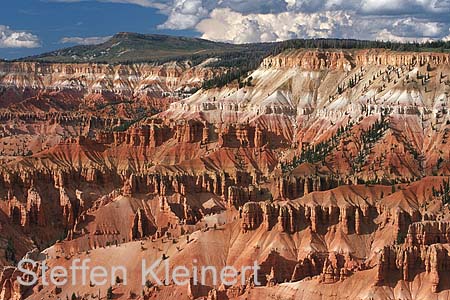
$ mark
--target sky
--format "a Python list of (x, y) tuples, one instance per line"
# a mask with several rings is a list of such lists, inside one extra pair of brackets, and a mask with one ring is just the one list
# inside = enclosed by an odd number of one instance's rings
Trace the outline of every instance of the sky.
[(101, 43), (118, 32), (154, 33), (201, 37), (212, 40), (239, 43), (278, 41), (296, 38), (324, 38), (328, 37), (378, 40), (407, 41), (450, 40), (450, 0), (56, 0), (55, 0), (2, 0), (0, 14), (0, 58), (9, 59), (28, 56), (75, 45)]

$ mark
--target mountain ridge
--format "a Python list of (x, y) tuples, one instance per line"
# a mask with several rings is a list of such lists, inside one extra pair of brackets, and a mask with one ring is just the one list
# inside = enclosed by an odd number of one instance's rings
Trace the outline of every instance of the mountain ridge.
[(236, 45), (225, 43), (215, 42), (203, 39), (192, 37), (177, 36), (154, 34), (145, 34), (125, 32), (119, 32), (113, 36), (108, 41), (95, 45), (80, 45), (44, 53), (39, 55), (22, 58), (18, 60), (32, 61), (35, 60), (39, 61), (68, 63), (79, 62), (96, 62), (117, 63), (147, 61), (174, 60), (179, 57), (183, 57), (203, 54), (214, 55), (220, 54), (225, 52), (242, 51), (247, 50), (247, 46)]
[(261, 60), (262, 57), (280, 53), (285, 50), (292, 48), (297, 49), (302, 48), (315, 49), (356, 49), (381, 48), (402, 51), (428, 51), (450, 52), (450, 42), (438, 41), (423, 43), (404, 43), (349, 39), (328, 38), (310, 39), (294, 39), (282, 41), (263, 43), (233, 44), (229, 43), (212, 41), (196, 37), (176, 36), (160, 34), (145, 34), (129, 32), (119, 32), (105, 42), (94, 45), (78, 45), (10, 61), (34, 61), (64, 63), (79, 63), (88, 62), (117, 64), (118, 63), (133, 63), (146, 62), (163, 63), (169, 61), (183, 61), (190, 60), (196, 65), (209, 58), (216, 57), (223, 60), (227, 60), (231, 57), (235, 58), (240, 55), (249, 57), (251, 55)]

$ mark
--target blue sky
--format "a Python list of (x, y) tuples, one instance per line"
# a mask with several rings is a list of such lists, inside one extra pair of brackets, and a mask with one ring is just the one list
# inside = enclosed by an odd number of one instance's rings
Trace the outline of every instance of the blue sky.
[(0, 47), (0, 58), (13, 58), (42, 53), (47, 51), (75, 45), (75, 43), (62, 43), (62, 39), (66, 37), (107, 37), (121, 31), (148, 33), (159, 33), (191, 36), (197, 34), (192, 30), (177, 30), (157, 29), (157, 25), (162, 23), (168, 18), (158, 12), (155, 8), (119, 3), (101, 3), (93, 1), (66, 3), (59, 3), (36, 0), (16, 0), (12, 1), (2, 1), (0, 13), (0, 25), (8, 26), (13, 31), (30, 33), (38, 37), (40, 46), (31, 48), (21, 47)]
[(90, 44), (99, 43), (116, 33), (122, 31), (197, 36), (212, 40), (240, 43), (277, 41), (296, 38), (334, 37), (379, 40), (406, 41), (450, 40), (450, 0), (2, 0), (0, 14), (0, 58), (17, 58), (79, 44)]

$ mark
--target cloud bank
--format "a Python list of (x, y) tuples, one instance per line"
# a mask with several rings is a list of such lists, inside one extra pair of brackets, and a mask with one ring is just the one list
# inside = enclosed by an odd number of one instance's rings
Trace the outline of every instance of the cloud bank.
[(13, 30), (8, 26), (0, 25), (0, 48), (35, 48), (40, 47), (40, 41), (38, 37), (28, 32), (22, 31), (17, 31)]
[[(147, 7), (152, 7), (167, 16), (167, 20), (157, 28), (177, 30), (193, 29), (199, 32), (203, 38), (238, 43), (276, 41), (294, 38), (323, 38), (327, 37), (388, 40), (399, 41), (422, 41), (438, 39), (448, 39), (450, 26), (450, 0), (250, 0), (97, 0), (101, 2), (127, 3)], [(81, 0), (54, 0), (61, 2), (73, 2)]]

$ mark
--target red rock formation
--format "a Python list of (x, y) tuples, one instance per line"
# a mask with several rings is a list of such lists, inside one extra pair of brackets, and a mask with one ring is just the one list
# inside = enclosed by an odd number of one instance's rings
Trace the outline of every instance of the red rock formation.
[(324, 207), (319, 205), (302, 205), (300, 201), (295, 202), (285, 203), (275, 203), (269, 204), (265, 202), (260, 203), (250, 202), (244, 205), (241, 212), (242, 224), (241, 226), (244, 231), (256, 229), (264, 223), (269, 230), (275, 225), (281, 232), (294, 233), (300, 231), (309, 226), (314, 233), (329, 227), (338, 224), (342, 230), (344, 234), (363, 234), (365, 229), (376, 215), (368, 212), (375, 210), (375, 207), (363, 207), (366, 214), (363, 218), (359, 217), (361, 207), (346, 205), (341, 207), (335, 206)]
[(450, 222), (446, 221), (424, 221), (422, 222), (412, 223), (409, 227), (406, 239), (406, 243), (412, 246), (429, 245), (437, 243), (450, 243)]
[[(190, 98), (185, 88), (200, 86), (201, 80), (222, 71), (178, 64), (118, 66), (88, 64), (0, 63), (0, 107), (0, 158), (4, 167), (0, 173), (0, 231), (3, 237), (20, 236), (17, 247), (29, 249), (33, 243), (42, 248), (59, 239), (48, 251), (51, 264), (87, 254), (95, 261), (128, 253), (144, 258), (168, 256), (177, 264), (189, 262), (193, 256), (202, 264), (243, 266), (257, 259), (262, 266), (261, 278), (267, 286), (255, 289), (253, 279), (246, 277), (247, 285), (178, 288), (173, 286), (144, 288), (145, 297), (177, 297), (182, 294), (192, 298), (227, 299), (239, 298), (265, 299), (281, 290), (284, 298), (339, 298), (336, 291), (360, 288), (346, 299), (372, 297), (384, 299), (380, 291), (397, 298), (414, 300), (398, 294), (394, 287), (420, 286), (432, 293), (440, 293), (450, 287), (444, 277), (448, 271), (449, 215), (446, 204), (448, 197), (448, 113), (447, 104), (449, 55), (444, 53), (401, 53), (375, 50), (291, 51), (264, 60), (260, 69), (252, 75), (252, 85), (240, 88), (232, 84), (219, 89), (200, 91)], [(20, 298), (24, 293), (14, 279), (16, 269), (6, 268), (0, 277), (0, 299)], [(67, 287), (47, 289), (37, 285), (30, 299), (71, 292)], [(133, 283), (122, 295), (142, 294), (143, 288)], [(92, 294), (93, 287), (82, 287), (80, 291)], [(290, 286), (279, 284), (291, 280)]]
[(336, 52), (332, 51), (313, 51), (305, 50), (287, 54), (283, 53), (277, 56), (265, 58), (262, 64), (263, 68), (286, 68), (299, 67), (308, 70), (319, 70), (328, 69), (349, 71), (353, 66), (384, 65), (384, 66), (391, 65), (396, 66), (409, 65), (413, 65), (417, 64), (421, 66), (430, 63), (437, 65), (450, 65), (450, 55), (442, 53), (407, 53), (394, 52), (378, 49), (372, 49), (370, 50), (353, 50)]
[(439, 291), (439, 284), (441, 279), (442, 273), (448, 271), (448, 263), (450, 259), (448, 252), (448, 249), (438, 244), (428, 246), (423, 247), (411, 246), (407, 247), (403, 246), (389, 247), (385, 247), (381, 253), (377, 268), (378, 268), (377, 275), (379, 285), (389, 284), (390, 280), (394, 280), (395, 276), (399, 273), (405, 281), (411, 281), (416, 274), (424, 271), (430, 275), (431, 292), (435, 293)]
[(152, 235), (156, 232), (156, 228), (153, 226), (145, 213), (143, 209), (138, 209), (135, 215), (132, 224), (133, 222), (133, 226), (131, 229), (130, 239), (132, 240), (137, 239), (141, 239)]

